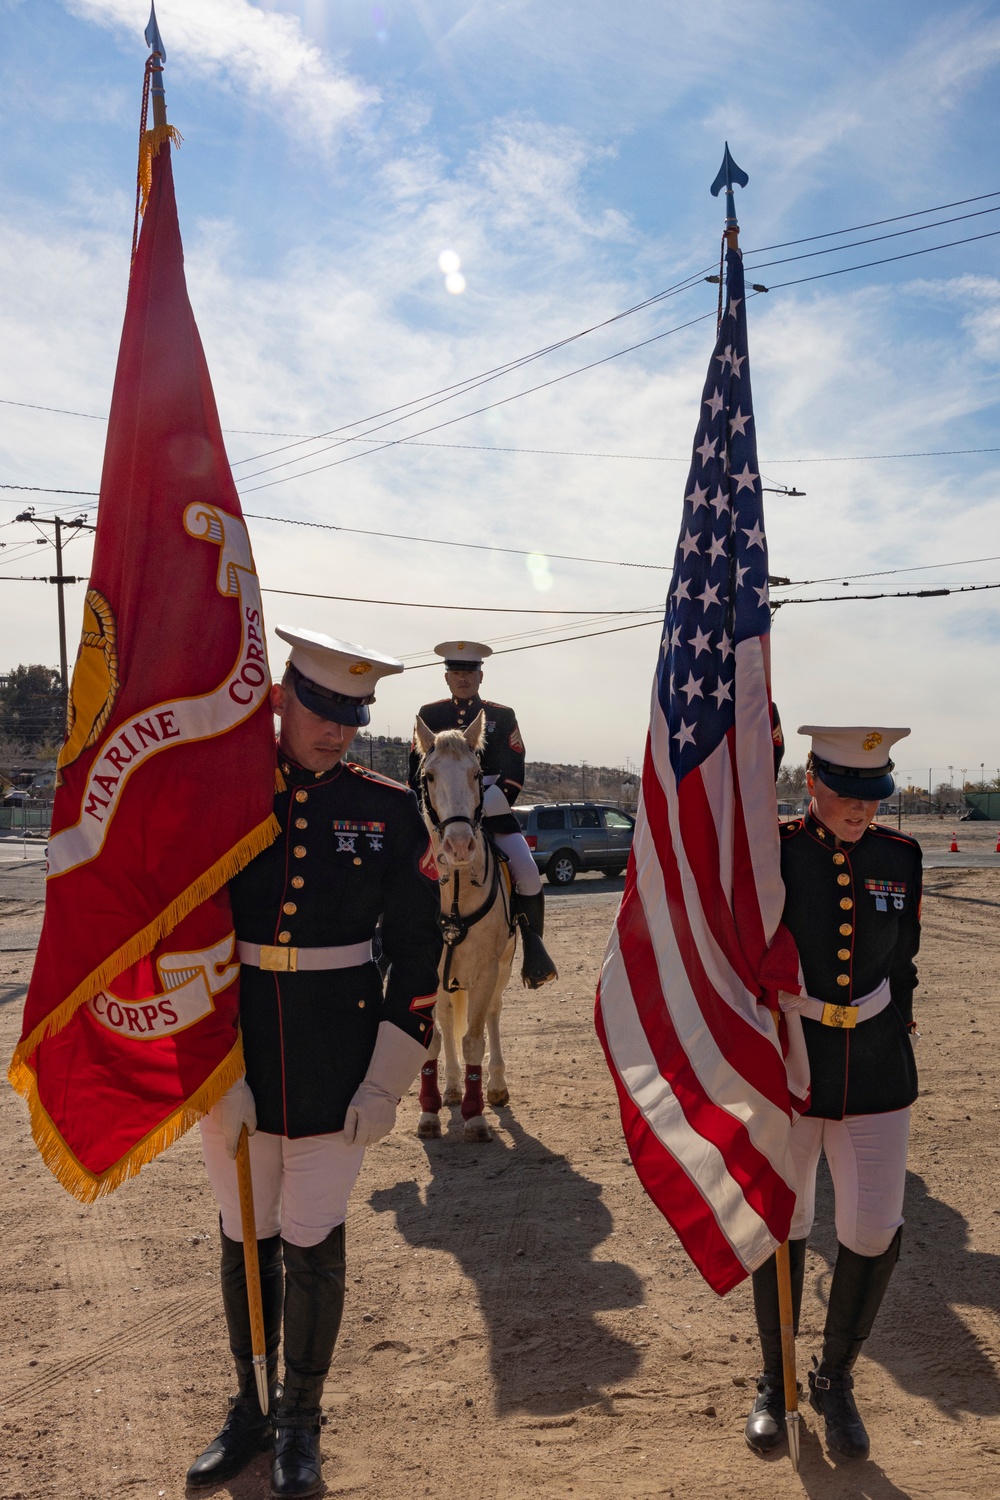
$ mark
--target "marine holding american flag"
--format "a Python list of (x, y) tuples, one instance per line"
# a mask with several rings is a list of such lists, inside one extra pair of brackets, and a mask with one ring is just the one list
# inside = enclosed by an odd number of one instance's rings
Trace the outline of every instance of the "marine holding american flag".
[[(345, 1216), (365, 1148), (392, 1130), (397, 1104), (420, 1070), (430, 1038), (440, 950), (438, 883), (427, 832), (411, 791), (344, 759), (358, 727), (367, 723), (378, 678), (403, 670), (400, 661), (313, 632), (279, 627), (277, 633), (293, 647), (283, 680), (272, 688), (272, 707), (282, 720), (277, 757), (283, 785), (273, 804), (281, 832), (276, 840), (229, 884), (241, 972), (240, 1017), (247, 1072), (201, 1123), (206, 1168), (222, 1214), (222, 1297), (239, 1386), (223, 1429), (187, 1472), (190, 1486), (215, 1488), (238, 1473), (259, 1452), (275, 1445), (271, 1491), (277, 1496), (311, 1496), (322, 1486), (319, 1447), (322, 1393), (341, 1319), (345, 1285)], [(273, 1426), (260, 1408), (255, 1387), (235, 1154), (242, 1124), (248, 1127), (270, 1388), (275, 1389), (282, 1320), (285, 1373)], [(384, 994), (371, 943), (380, 917), (382, 949), (390, 964)]]
[[(870, 1442), (853, 1397), (853, 1366), (873, 1324), (899, 1255), (910, 1111), (918, 1090), (912, 1044), (916, 954), (920, 938), (921, 850), (915, 840), (871, 821), (893, 787), (891, 745), (909, 733), (905, 728), (801, 726), (799, 732), (813, 737), (806, 781), (812, 798), (807, 814), (781, 826), (781, 870), (786, 892), (783, 920), (796, 939), (804, 981), (802, 995), (781, 995), (782, 1008), (801, 1015), (811, 1077), (811, 1105), (790, 1131), (797, 1200), (789, 1236), (795, 1322), (801, 1305), (807, 1240), (814, 1220), (816, 1170), (822, 1150), (833, 1178), (838, 1251), (829, 1298), (821, 1361), (809, 1375), (811, 1405), (824, 1417), (828, 1447), (843, 1457), (867, 1457)], [(765, 1366), (746, 1428), (746, 1440), (756, 1452), (767, 1452), (782, 1442), (785, 1429), (777, 1284), (773, 1257), (753, 1275), (754, 1305)]]

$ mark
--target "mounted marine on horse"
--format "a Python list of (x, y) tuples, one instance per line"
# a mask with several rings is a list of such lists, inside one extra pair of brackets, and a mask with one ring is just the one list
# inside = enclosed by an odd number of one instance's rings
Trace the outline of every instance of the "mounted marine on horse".
[[(504, 794), (496, 787), (484, 787), (478, 753), (483, 743), (485, 717), (482, 711), (465, 730), (445, 730), (435, 735), (418, 716), (414, 739), (420, 753), (418, 791), (438, 865), (442, 907), (440, 922), (445, 941), (435, 1013), (435, 1032), (421, 1076), (419, 1136), (431, 1138), (442, 1134), (438, 1116), (443, 1104), (461, 1104), (467, 1140), (490, 1140), (490, 1131), (483, 1114), (483, 1063), (488, 1032), (490, 1049), (488, 1101), (497, 1106), (509, 1102), (499, 1028), (502, 998), (513, 960), (516, 928), (520, 925), (525, 952), (522, 979), (534, 988), (557, 974), (537, 937), (518, 914), (506, 860), (491, 834), (490, 823), (513, 819)], [(445, 1057), (445, 1091), (443, 1100), (438, 1084), (438, 1060), (443, 1042)], [(464, 1060), (464, 1090), (457, 1057), (460, 1041)]]

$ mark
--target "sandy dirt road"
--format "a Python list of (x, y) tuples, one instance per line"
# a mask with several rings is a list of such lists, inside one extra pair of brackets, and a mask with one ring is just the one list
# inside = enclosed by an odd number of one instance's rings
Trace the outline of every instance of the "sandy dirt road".
[[(442, 1142), (417, 1142), (415, 1094), (404, 1101), (395, 1134), (368, 1153), (348, 1224), (348, 1302), (341, 1341), (326, 1389), (326, 1494), (350, 1496), (677, 1497), (720, 1500), (997, 1500), (1000, 1492), (1000, 1061), (996, 1044), (1000, 963), (1000, 869), (946, 867), (928, 872), (919, 1006), (922, 1097), (915, 1108), (902, 1259), (858, 1375), (858, 1395), (874, 1441), (870, 1463), (834, 1466), (823, 1450), (816, 1417), (806, 1412), (802, 1471), (751, 1456), (741, 1435), (758, 1361), (747, 1285), (720, 1301), (703, 1283), (638, 1185), (622, 1145), (613, 1092), (591, 1025), (594, 983), (621, 882), (582, 879), (549, 902), (549, 930), (561, 980), (535, 996), (512, 987), (504, 1017), (512, 1105), (497, 1113), (494, 1142), (470, 1148), (461, 1138), (458, 1111)], [(193, 1132), (112, 1198), (88, 1209), (73, 1202), (44, 1170), (31, 1142), (24, 1104), (7, 1088), (0, 1093), (3, 1324), (0, 1328), (0, 1497), (4, 1500), (180, 1500), (186, 1464), (218, 1427), (231, 1381), (218, 1292), (216, 1219)], [(41, 887), (5, 863), (0, 874), (0, 1044), (6, 1057), (15, 1043)], [(821, 1224), (810, 1246), (799, 1357), (803, 1368), (818, 1347), (834, 1249), (828, 1183), (820, 1191)], [(264, 1459), (216, 1495), (261, 1500), (270, 1493)], [(997, 825), (978, 827), (974, 845), (987, 858)], [(928, 827), (928, 848), (946, 848), (950, 828)]]

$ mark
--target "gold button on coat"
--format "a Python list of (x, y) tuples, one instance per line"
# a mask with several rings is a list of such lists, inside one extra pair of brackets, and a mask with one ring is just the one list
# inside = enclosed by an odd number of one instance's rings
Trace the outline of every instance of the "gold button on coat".
[(845, 857), (842, 853), (838, 852), (833, 855), (833, 862), (838, 865), (841, 865), (845, 863)]
[(843, 886), (850, 884), (850, 877), (847, 873), (842, 873), (837, 876), (837, 883)]
[(300, 817), (295, 819), (295, 827), (299, 829), (305, 829), (308, 825), (307, 819)]
[(285, 914), (292, 915), (297, 912), (297, 907), (296, 903), (290, 901), (285, 903), (284, 902), (282, 909)]
[(356, 866), (360, 866), (362, 864), (362, 860), (359, 856), (355, 856), (352, 863)]
[(278, 933), (278, 939), (280, 943), (289, 943), (291, 938), (291, 933), (285, 929)]
[(841, 974), (837, 976), (837, 983), (841, 986), (847, 986), (850, 982), (849, 976), (845, 974)]
[(842, 936), (848, 936), (852, 934), (853, 929), (851, 924), (845, 923), (840, 925), (839, 931)]
[(307, 850), (305, 846), (299, 845), (296, 845), (293, 850), (294, 857), (300, 859), (306, 856)]
[(300, 876), (296, 876), (291, 879), (291, 885), (296, 889), (301, 889), (304, 884), (304, 878)]
[(308, 798), (308, 792), (302, 789), (300, 789), (295, 792), (295, 800), (300, 803), (306, 802)]
[(851, 898), (845, 897), (841, 899), (840, 904), (841, 909), (845, 910), (850, 910), (853, 906), (853, 902)]
[(839, 960), (846, 961), (850, 959), (851, 953), (849, 949), (843, 948), (839, 950), (837, 955)]
[(365, 1008), (365, 1002), (366, 1001), (362, 1000), (358, 1002), (358, 1008)]

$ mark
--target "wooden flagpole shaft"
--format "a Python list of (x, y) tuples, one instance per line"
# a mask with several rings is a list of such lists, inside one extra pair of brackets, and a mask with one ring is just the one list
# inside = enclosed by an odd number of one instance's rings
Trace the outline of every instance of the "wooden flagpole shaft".
[(266, 1360), (266, 1344), (262, 1304), (254, 1204), (247, 1129), (245, 1125), (241, 1127), (236, 1158), (250, 1322), (253, 1363), (259, 1404), (263, 1415), (268, 1413), (269, 1399)]
[(783, 1365), (786, 1428), (793, 1471), (798, 1472), (800, 1449), (799, 1432), (798, 1391), (797, 1387), (793, 1305), (788, 1241), (784, 1241), (775, 1252)]

